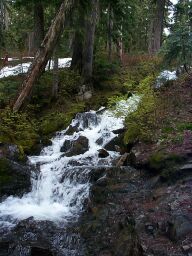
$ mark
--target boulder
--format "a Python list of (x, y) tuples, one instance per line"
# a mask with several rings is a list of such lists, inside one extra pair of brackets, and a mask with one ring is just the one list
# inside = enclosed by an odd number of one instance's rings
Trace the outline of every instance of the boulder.
[(125, 128), (121, 128), (119, 129), (111, 131), (115, 134), (121, 134), (125, 132), (127, 130)]
[(71, 141), (69, 140), (65, 140), (62, 147), (61, 147), (60, 151), (63, 152), (68, 152), (66, 151), (70, 150), (71, 146)]
[(98, 138), (96, 142), (98, 145), (102, 145), (103, 143), (103, 138), (101, 137), (99, 139)]
[(124, 136), (125, 135), (121, 134), (120, 135), (114, 138), (104, 146), (104, 150), (105, 149), (108, 151), (116, 151), (116, 146), (120, 146), (118, 147), (123, 148), (125, 147), (123, 140)]
[(73, 141), (72, 142), (71, 148), (69, 150), (66, 154), (67, 157), (75, 156), (77, 155), (84, 154), (87, 150), (88, 152), (89, 146), (89, 141), (86, 137), (82, 136), (79, 136), (79, 138), (77, 140)]
[(101, 158), (105, 158), (109, 156), (109, 153), (104, 149), (99, 149), (98, 152), (98, 157)]
[(0, 161), (0, 196), (4, 196), (15, 195), (19, 196), (26, 192), (30, 191), (31, 185), (31, 169), (32, 167), (24, 165), (22, 165), (6, 158), (1, 158)]
[(70, 125), (65, 134), (68, 135), (72, 135), (76, 132), (78, 132), (78, 124), (74, 126)]
[(11, 160), (15, 161), (19, 161), (21, 157), (21, 153), (18, 146), (13, 144), (4, 143), (0, 143), (0, 158), (5, 157)]

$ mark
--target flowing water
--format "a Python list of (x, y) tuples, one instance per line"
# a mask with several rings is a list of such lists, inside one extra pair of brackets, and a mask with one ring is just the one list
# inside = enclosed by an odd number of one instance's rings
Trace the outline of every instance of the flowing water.
[[(32, 189), (30, 193), (24, 195), (21, 198), (12, 196), (8, 198), (0, 204), (0, 229), (11, 230), (21, 222), (31, 217), (36, 222), (47, 221), (57, 223), (57, 225), (62, 225), (76, 221), (82, 212), (85, 200), (89, 197), (90, 183), (90, 173), (93, 167), (100, 166), (111, 166), (113, 162), (120, 154), (113, 151), (109, 151), (109, 156), (103, 159), (98, 157), (98, 150), (102, 148), (116, 136), (113, 131), (123, 127), (124, 116), (118, 117), (112, 112), (103, 109), (97, 112), (93, 111), (77, 114), (75, 118), (67, 129), (56, 134), (55, 138), (52, 139), (52, 145), (44, 148), (39, 156), (35, 156), (29, 157), (30, 163), (37, 166), (40, 170), (38, 174), (32, 175)], [(72, 152), (71, 149), (80, 138), (84, 140), (84, 144), (80, 147), (84, 147), (84, 151), (79, 154)], [(130, 99), (124, 104), (120, 104), (121, 111), (125, 107), (127, 112), (127, 105), (133, 110), (136, 106), (135, 100)], [(79, 255), (77, 254), (61, 254), (62, 255)], [(137, 103), (139, 98), (136, 98)], [(20, 255), (26, 255), (21, 253)]]

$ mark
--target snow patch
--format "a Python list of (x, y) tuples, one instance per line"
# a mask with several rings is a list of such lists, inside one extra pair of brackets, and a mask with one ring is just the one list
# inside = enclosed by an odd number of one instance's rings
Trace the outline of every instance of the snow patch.
[[(27, 73), (28, 70), (32, 62), (26, 62), (28, 63), (19, 64), (15, 66), (10, 66), (4, 67), (4, 68), (0, 70), (0, 79), (3, 78), (11, 76), (18, 76), (16, 75)], [(70, 67), (71, 62), (71, 58), (59, 58), (59, 68), (63, 68)], [(52, 60), (50, 64), (50, 69), (53, 69), (53, 65), (54, 63)], [(47, 71), (49, 68), (49, 64), (47, 64), (46, 69)], [(13, 58), (9, 58), (9, 61), (13, 60)]]

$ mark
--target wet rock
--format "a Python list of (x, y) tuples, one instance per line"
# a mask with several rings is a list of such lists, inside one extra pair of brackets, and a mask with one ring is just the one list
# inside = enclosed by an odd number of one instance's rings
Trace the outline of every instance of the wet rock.
[(77, 124), (74, 126), (70, 125), (68, 129), (65, 134), (68, 135), (72, 135), (76, 132), (78, 132), (78, 124)]
[(104, 150), (105, 149), (108, 151), (116, 151), (116, 146), (120, 146), (118, 147), (123, 148), (125, 147), (123, 140), (124, 136), (125, 135), (121, 134), (120, 135), (114, 138), (108, 143), (104, 146)]
[(105, 158), (109, 156), (109, 153), (104, 149), (99, 149), (98, 152), (98, 157), (101, 158)]
[(52, 252), (48, 249), (41, 247), (32, 247), (31, 250), (31, 256), (53, 256)]
[(103, 138), (101, 138), (103, 137), (99, 138), (96, 142), (98, 145), (102, 145), (103, 143)]
[(70, 150), (71, 146), (71, 141), (69, 140), (65, 140), (63, 144), (63, 146), (62, 146), (60, 151), (63, 152), (68, 152), (66, 151)]
[(16, 195), (20, 196), (21, 195), (25, 192), (29, 191), (31, 187), (31, 173), (32, 167), (24, 165), (19, 164), (15, 162), (5, 158), (1, 158), (0, 161), (0, 196), (4, 196), (5, 195), (7, 196), (12, 195)]
[(89, 146), (89, 141), (86, 137), (82, 136), (79, 136), (79, 138), (77, 140), (73, 141), (72, 142), (71, 148), (70, 149), (66, 154), (67, 157), (69, 157), (77, 155), (84, 154), (87, 150), (88, 152)]
[(97, 125), (98, 123), (98, 117), (96, 113), (94, 112), (87, 112), (83, 113), (78, 113), (76, 116), (77, 121), (78, 119), (79, 126), (80, 128), (85, 129), (92, 125)]
[(107, 177), (106, 176), (102, 176), (104, 177), (99, 178), (96, 183), (97, 186), (106, 186), (108, 181)]
[(192, 244), (187, 244), (189, 245), (184, 245), (182, 246), (182, 250), (185, 254), (186, 255), (191, 255), (192, 253)]
[(111, 131), (115, 134), (121, 134), (125, 132), (127, 130), (125, 128), (121, 128), (119, 129)]

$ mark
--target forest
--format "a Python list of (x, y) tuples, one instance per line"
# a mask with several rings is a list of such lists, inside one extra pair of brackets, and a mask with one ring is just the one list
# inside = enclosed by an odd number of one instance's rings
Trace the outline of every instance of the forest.
[(190, 256), (192, 252), (192, 105), (192, 0), (186, 0), (18, 0), (0, 0), (0, 256), (7, 256)]

